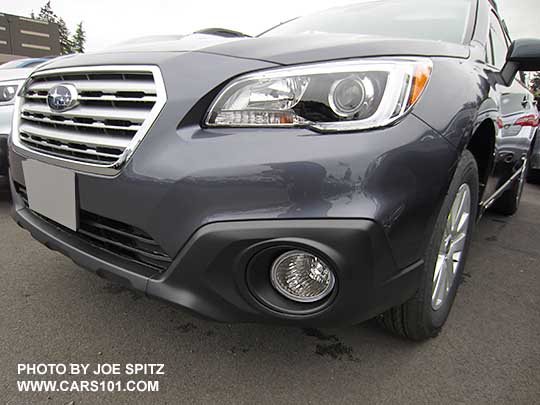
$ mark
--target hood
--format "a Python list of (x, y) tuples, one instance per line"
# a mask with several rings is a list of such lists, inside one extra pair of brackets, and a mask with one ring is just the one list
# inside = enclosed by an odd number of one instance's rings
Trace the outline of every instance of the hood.
[(217, 45), (229, 42), (233, 42), (240, 38), (229, 38), (213, 35), (195, 33), (183, 36), (173, 39), (169, 36), (159, 36), (138, 38), (133, 40), (120, 43), (94, 53), (94, 54), (135, 52), (139, 53), (144, 52), (185, 52), (202, 50)]
[(438, 41), (342, 34), (313, 33), (291, 36), (272, 36), (256, 38), (225, 38), (216, 36), (200, 34), (189, 35), (177, 40), (141, 44), (125, 47), (109, 49), (101, 53), (142, 52), (203, 52), (241, 58), (260, 60), (284, 65), (341, 59), (380, 56), (442, 56), (460, 58), (469, 58), (469, 47), (462, 45)]

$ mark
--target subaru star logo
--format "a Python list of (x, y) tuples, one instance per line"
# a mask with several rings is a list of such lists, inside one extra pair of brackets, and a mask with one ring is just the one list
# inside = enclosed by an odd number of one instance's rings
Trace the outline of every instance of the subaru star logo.
[(78, 105), (78, 92), (75, 86), (70, 84), (61, 84), (51, 88), (48, 93), (47, 100), (48, 105), (50, 109), (56, 112), (63, 112), (72, 109)]

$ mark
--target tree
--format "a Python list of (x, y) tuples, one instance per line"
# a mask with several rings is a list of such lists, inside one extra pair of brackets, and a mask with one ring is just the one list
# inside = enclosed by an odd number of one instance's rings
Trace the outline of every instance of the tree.
[(61, 50), (61, 55), (65, 55), (73, 53), (73, 44), (70, 38), (70, 33), (65, 22), (62, 18), (58, 18), (56, 22), (59, 27), (59, 35)]
[(531, 81), (531, 89), (535, 95), (536, 97), (540, 97), (540, 72), (536, 72), (533, 77)]
[(78, 25), (76, 33), (73, 38), (70, 38), (70, 33), (65, 22), (62, 18), (55, 14), (52, 8), (50, 0), (43, 6), (42, 6), (37, 17), (36, 17), (32, 11), (32, 18), (57, 24), (59, 28), (59, 35), (61, 54), (64, 55), (76, 52), (84, 52), (85, 33), (82, 27), (82, 22)]
[(42, 6), (37, 17), (38, 20), (46, 21), (56, 23), (58, 18), (53, 11), (51, 6), (51, 2), (49, 1), (43, 6)]
[(73, 49), (74, 52), (83, 53), (85, 49), (86, 35), (85, 31), (83, 27), (83, 22), (81, 21), (77, 26), (75, 33), (72, 39)]

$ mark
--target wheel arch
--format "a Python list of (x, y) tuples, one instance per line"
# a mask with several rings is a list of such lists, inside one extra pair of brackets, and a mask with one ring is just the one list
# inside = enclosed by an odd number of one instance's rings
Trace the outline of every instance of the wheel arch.
[(494, 122), (491, 118), (488, 118), (478, 123), (478, 124), (465, 144), (463, 150), (467, 150), (471, 152), (474, 157), (478, 167), (479, 177), (479, 201), (481, 202), (489, 179), (494, 168), (496, 144), (497, 129)]

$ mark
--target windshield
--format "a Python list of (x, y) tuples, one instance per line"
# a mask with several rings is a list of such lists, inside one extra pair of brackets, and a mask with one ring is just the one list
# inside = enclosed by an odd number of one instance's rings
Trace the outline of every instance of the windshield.
[(295, 19), (265, 32), (260, 36), (292, 35), (321, 32), (328, 33), (373, 35), (403, 38), (411, 38), (463, 43), (472, 9), (472, 0), (371, 0), (356, 4), (327, 10)]

